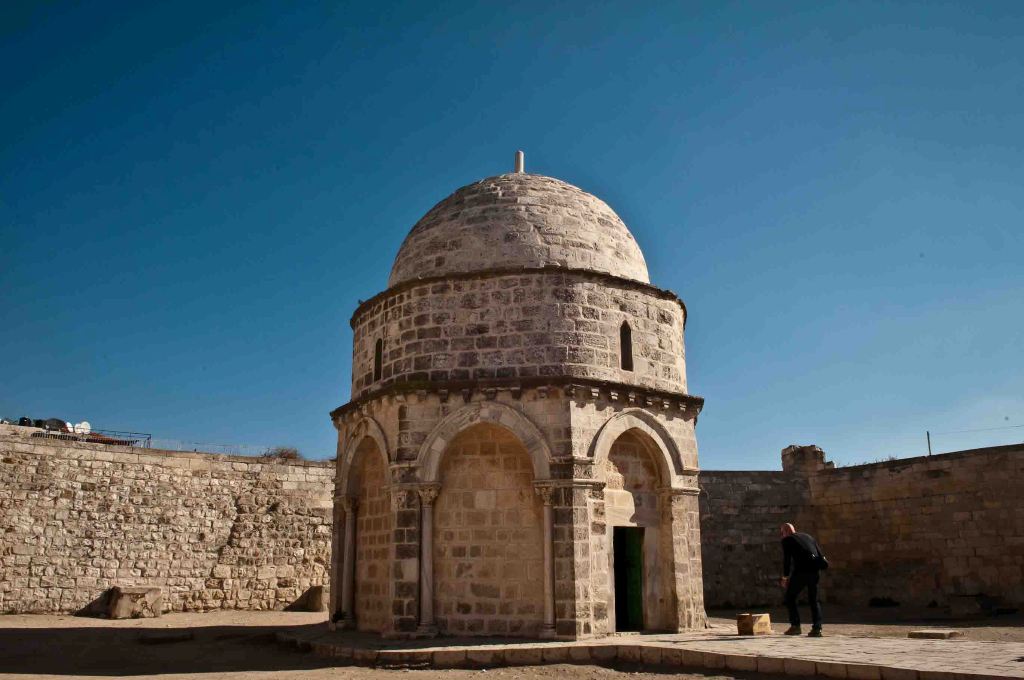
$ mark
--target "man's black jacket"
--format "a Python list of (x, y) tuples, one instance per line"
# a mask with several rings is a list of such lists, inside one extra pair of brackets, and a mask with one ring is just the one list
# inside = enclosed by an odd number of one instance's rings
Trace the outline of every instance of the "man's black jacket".
[(819, 568), (816, 557), (822, 554), (821, 548), (814, 537), (806, 533), (798, 532), (782, 539), (782, 544), (784, 555), (784, 565), (783, 574), (788, 577), (795, 573), (819, 572)]

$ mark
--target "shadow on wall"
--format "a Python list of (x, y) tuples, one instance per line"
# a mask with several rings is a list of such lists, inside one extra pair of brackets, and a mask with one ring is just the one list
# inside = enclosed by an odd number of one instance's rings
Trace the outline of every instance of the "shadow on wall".
[(327, 594), (323, 586), (312, 586), (305, 591), (293, 602), (284, 608), (284, 611), (291, 612), (326, 612), (326, 604)]
[(80, 609), (74, 612), (74, 616), (83, 617), (95, 617), (99, 618), (106, 617), (109, 610), (109, 606), (114, 592), (114, 588), (108, 588), (98, 596)]
[[(324, 587), (319, 585), (310, 587), (291, 603), (282, 609), (287, 612), (325, 612), (328, 593)], [(93, 618), (120, 618), (111, 614), (111, 606), (119, 590), (116, 586), (105, 590), (82, 608), (74, 612), (73, 616)]]

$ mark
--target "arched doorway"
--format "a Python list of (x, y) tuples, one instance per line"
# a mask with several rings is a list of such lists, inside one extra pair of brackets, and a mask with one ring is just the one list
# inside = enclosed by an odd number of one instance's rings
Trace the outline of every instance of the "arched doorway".
[(604, 492), (606, 527), (606, 548), (609, 562), (608, 607), (610, 630), (618, 632), (659, 630), (671, 627), (675, 603), (671, 522), (660, 501), (660, 489), (665, 486), (659, 465), (657, 445), (648, 434), (636, 428), (622, 432), (612, 443), (602, 469), (606, 485)]
[(350, 482), (356, 501), (354, 580), (354, 611), (357, 630), (380, 632), (386, 629), (391, 613), (391, 581), (390, 575), (392, 532), (392, 517), (389, 484), (389, 472), (383, 455), (374, 439), (365, 436), (357, 448), (352, 469), (354, 476)]
[(543, 506), (533, 487), (534, 478), (533, 465), (526, 447), (511, 431), (499, 425), (482, 422), (460, 432), (445, 449), (439, 467), (440, 492), (435, 503), (433, 540), (434, 613), (439, 632), (463, 635), (537, 635), (544, 621)]

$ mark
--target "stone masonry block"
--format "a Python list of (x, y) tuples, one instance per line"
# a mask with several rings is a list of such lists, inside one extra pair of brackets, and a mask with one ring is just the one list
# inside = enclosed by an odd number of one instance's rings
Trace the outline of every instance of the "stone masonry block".
[(772, 635), (770, 615), (766, 613), (751, 614), (750, 612), (737, 615), (737, 634), (746, 636), (757, 635)]
[(149, 618), (161, 617), (163, 610), (163, 598), (161, 589), (154, 587), (114, 587), (110, 593), (107, 614), (110, 619)]
[(466, 665), (467, 659), (467, 653), (465, 649), (445, 649), (443, 650), (435, 650), (433, 653), (432, 662), (435, 667), (442, 668), (452, 668)]

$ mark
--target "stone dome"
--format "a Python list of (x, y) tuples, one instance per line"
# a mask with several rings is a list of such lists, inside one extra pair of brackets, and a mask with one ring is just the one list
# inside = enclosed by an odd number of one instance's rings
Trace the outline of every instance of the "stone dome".
[(423, 278), (495, 269), (532, 268), (552, 266), (595, 271), (649, 284), (647, 265), (638, 244), (624, 223), (608, 205), (596, 197), (570, 184), (545, 176), (515, 172), (484, 179), (459, 189), (431, 209), (413, 228), (400, 247), (389, 278), (388, 287)]

